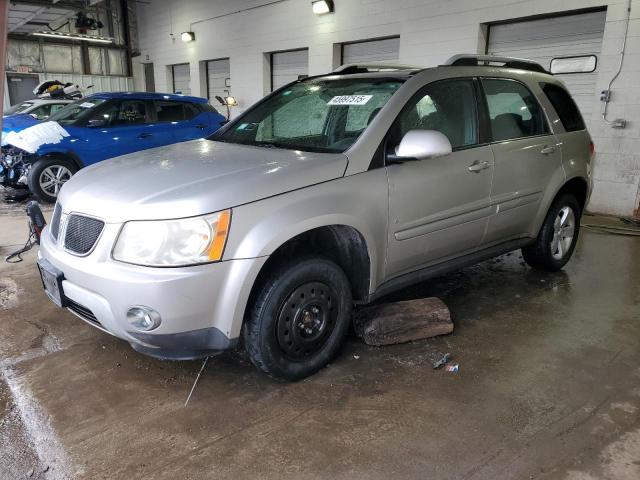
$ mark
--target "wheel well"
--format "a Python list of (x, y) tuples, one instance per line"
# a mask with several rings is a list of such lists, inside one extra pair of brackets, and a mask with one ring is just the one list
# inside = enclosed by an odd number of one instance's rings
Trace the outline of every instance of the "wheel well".
[(566, 193), (572, 194), (578, 201), (582, 211), (584, 211), (586, 200), (587, 199), (588, 185), (585, 179), (578, 177), (570, 179), (567, 183), (565, 183), (555, 196), (554, 201), (562, 195)]
[(257, 288), (261, 285), (265, 277), (279, 264), (292, 258), (313, 254), (320, 255), (333, 261), (343, 269), (350, 283), (354, 300), (365, 300), (369, 294), (370, 271), (370, 260), (366, 243), (363, 236), (354, 228), (343, 225), (332, 225), (313, 229), (300, 234), (292, 238), (279, 247), (269, 258), (259, 273), (250, 296), (250, 301), (255, 296)]
[(59, 152), (54, 152), (50, 153), (47, 153), (40, 158), (54, 158), (70, 160), (74, 164), (78, 170), (84, 166), (77, 156), (69, 152), (65, 153)]

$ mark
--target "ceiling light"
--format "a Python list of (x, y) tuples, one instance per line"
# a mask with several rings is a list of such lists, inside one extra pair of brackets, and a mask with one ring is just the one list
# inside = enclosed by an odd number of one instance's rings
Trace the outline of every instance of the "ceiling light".
[(181, 35), (181, 40), (186, 43), (191, 42), (195, 40), (195, 36), (194, 32), (188, 31), (186, 32), (182, 32)]
[(312, 5), (313, 13), (317, 15), (321, 15), (334, 12), (334, 4), (332, 0), (318, 0), (316, 1), (312, 1)]
[(52, 38), (61, 39), (81, 41), (85, 41), (95, 43), (102, 43), (109, 44), (114, 42), (113, 38), (109, 37), (96, 36), (81, 34), (75, 34), (62, 32), (44, 31), (38, 31), (31, 34), (34, 36)]

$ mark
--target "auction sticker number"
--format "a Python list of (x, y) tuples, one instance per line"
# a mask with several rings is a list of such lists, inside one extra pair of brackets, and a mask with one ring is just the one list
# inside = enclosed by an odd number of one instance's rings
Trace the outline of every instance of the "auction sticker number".
[(328, 103), (328, 105), (365, 105), (374, 95), (343, 95), (341, 96), (334, 96)]

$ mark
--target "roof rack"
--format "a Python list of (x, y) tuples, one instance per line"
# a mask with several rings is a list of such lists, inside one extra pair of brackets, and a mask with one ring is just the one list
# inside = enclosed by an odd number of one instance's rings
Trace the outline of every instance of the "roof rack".
[(392, 72), (408, 70), (420, 70), (426, 67), (421, 66), (412, 65), (392, 64), (374, 63), (364, 64), (357, 64), (346, 64), (334, 69), (332, 73), (347, 74), (378, 72)]
[[(468, 54), (458, 54), (449, 58), (444, 65), (449, 66), (500, 66), (506, 68), (512, 68), (544, 73), (549, 73), (543, 66), (536, 62), (528, 59), (488, 55)], [(497, 63), (501, 65), (493, 65)]]

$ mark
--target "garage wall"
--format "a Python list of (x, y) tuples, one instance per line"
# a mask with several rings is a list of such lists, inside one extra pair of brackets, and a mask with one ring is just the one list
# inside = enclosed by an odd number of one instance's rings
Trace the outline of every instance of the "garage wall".
[[(335, 14), (314, 16), (309, 1), (286, 0), (275, 3), (271, 0), (185, 0), (178, 5), (169, 0), (151, 0), (150, 3), (138, 3), (139, 37), (142, 58), (155, 64), (156, 91), (171, 91), (166, 70), (168, 65), (189, 62), (191, 66), (190, 84), (192, 93), (206, 96), (206, 76), (197, 74), (200, 63), (212, 58), (230, 58), (232, 94), (239, 102), (232, 114), (241, 112), (269, 91), (270, 71), (264, 53), (292, 49), (309, 48), (309, 75), (326, 73), (340, 62), (340, 44), (368, 39), (399, 36), (399, 63), (436, 66), (455, 53), (484, 53), (486, 46), (486, 24), (586, 8), (608, 7), (597, 70), (596, 91), (592, 93), (589, 121), (597, 152), (594, 170), (595, 188), (589, 208), (593, 211), (626, 215), (632, 214), (640, 202), (640, 17), (640, 0), (633, 0), (625, 60), (621, 74), (615, 82), (609, 112), (610, 118), (622, 117), (629, 121), (625, 130), (612, 129), (600, 119), (599, 91), (604, 89), (617, 68), (624, 31), (626, 11), (626, 0), (538, 0), (517, 1), (511, 0), (393, 0), (335, 0)], [(196, 41), (186, 44), (179, 40), (179, 31), (195, 31)], [(271, 4), (261, 8), (254, 8), (267, 3)]]

